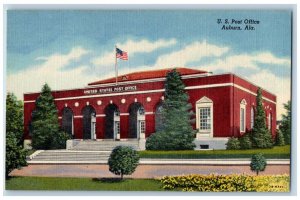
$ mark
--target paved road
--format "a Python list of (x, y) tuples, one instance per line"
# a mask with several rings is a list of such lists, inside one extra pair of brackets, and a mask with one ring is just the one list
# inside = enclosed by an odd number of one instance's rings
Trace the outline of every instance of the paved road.
[[(208, 174), (212, 173), (221, 174), (240, 174), (242, 173), (254, 175), (254, 173), (250, 170), (249, 165), (236, 166), (232, 165), (217, 165), (219, 166), (211, 165), (139, 165), (136, 170), (132, 175), (124, 177), (137, 178), (155, 178), (170, 175), (197, 174)], [(52, 177), (91, 177), (95, 178), (112, 177), (117, 177), (109, 171), (108, 165), (102, 164), (88, 164), (90, 165), (82, 164), (77, 165), (71, 164), (47, 165), (30, 165), (19, 170), (15, 170), (10, 174), (13, 176), (29, 176)], [(265, 171), (261, 173), (265, 175), (270, 174), (290, 174), (290, 165), (268, 165)]]

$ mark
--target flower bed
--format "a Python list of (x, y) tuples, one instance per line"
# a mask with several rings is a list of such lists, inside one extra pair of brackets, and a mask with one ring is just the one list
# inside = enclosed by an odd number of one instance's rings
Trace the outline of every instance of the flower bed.
[(287, 175), (267, 175), (269, 176), (261, 175), (257, 176), (245, 175), (236, 175), (238, 174), (230, 175), (219, 175), (212, 174), (208, 175), (195, 175), (173, 176), (166, 176), (160, 179), (162, 183), (165, 190), (176, 190), (189, 191), (212, 192), (274, 192), (289, 192), (289, 187), (290, 177)]

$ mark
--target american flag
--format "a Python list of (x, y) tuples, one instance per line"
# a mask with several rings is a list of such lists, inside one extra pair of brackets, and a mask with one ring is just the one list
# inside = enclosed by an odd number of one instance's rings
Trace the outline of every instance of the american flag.
[(123, 51), (118, 48), (116, 48), (116, 57), (123, 60), (128, 60), (128, 56), (127, 52)]

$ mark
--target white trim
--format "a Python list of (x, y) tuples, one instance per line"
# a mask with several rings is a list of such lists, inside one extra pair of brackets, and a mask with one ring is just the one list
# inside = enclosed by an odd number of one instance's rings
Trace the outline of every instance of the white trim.
[(145, 112), (145, 115), (150, 115), (154, 114), (154, 112)]
[[(57, 101), (64, 100), (72, 100), (76, 99), (93, 98), (104, 97), (115, 96), (126, 95), (135, 94), (154, 93), (163, 92), (166, 90), (164, 89), (158, 89), (154, 90), (148, 90), (131, 92), (115, 93), (108, 94), (90, 95), (75, 97), (71, 97), (59, 98), (53, 99)], [(186, 90), (199, 89), (206, 88), (223, 87), (232, 86), (237, 88), (241, 90), (251, 94), (255, 96), (257, 96), (257, 94), (243, 87), (233, 83), (223, 83), (219, 84), (213, 84), (194, 86), (188, 86), (185, 88)], [(265, 97), (261, 97), (265, 100), (270, 102), (274, 104), (278, 104), (277, 103)], [(24, 101), (24, 103), (30, 103), (35, 102), (35, 100), (32, 100), (28, 101)]]
[(185, 87), (186, 90), (199, 89), (206, 88), (221, 87), (233, 86), (233, 83), (223, 83), (219, 84), (211, 84), (203, 85), (193, 86), (189, 86)]
[(74, 118), (83, 118), (83, 116), (81, 115), (76, 115), (78, 116), (74, 116)]
[[(236, 84), (233, 84), (233, 86), (239, 89), (249, 93), (253, 95), (257, 96), (257, 94), (243, 87)], [(277, 104), (277, 103), (265, 97), (262, 97), (263, 99), (272, 103)]]
[(103, 114), (97, 114), (96, 117), (105, 117), (107, 115)]
[(131, 114), (127, 113), (120, 113), (120, 116), (129, 116)]
[(28, 101), (24, 101), (24, 103), (34, 103), (36, 101), (34, 100), (30, 100)]
[(58, 119), (62, 119), (62, 116), (58, 116)]
[(162, 89), (159, 89), (155, 90), (151, 90), (143, 91), (131, 92), (117, 93), (107, 94), (93, 95), (89, 95), (77, 97), (73, 97), (59, 98), (55, 99), (56, 101), (63, 100), (78, 99), (91, 98), (102, 97), (117, 96), (124, 95), (137, 94), (150, 93), (163, 92), (166, 90)]

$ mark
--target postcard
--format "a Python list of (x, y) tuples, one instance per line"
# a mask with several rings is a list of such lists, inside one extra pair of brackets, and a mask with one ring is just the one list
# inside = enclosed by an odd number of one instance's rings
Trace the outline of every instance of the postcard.
[(181, 9), (124, 9), (96, 9), (7, 9), (6, 14), (7, 61), (6, 70), (6, 190), (57, 191), (116, 191), (193, 191), (200, 195), (205, 192), (290, 192), (291, 172), (291, 110), (292, 32), (293, 9), (256, 8), (252, 9), (243, 8), (225, 9), (216, 8), (204, 9), (200, 7)]

